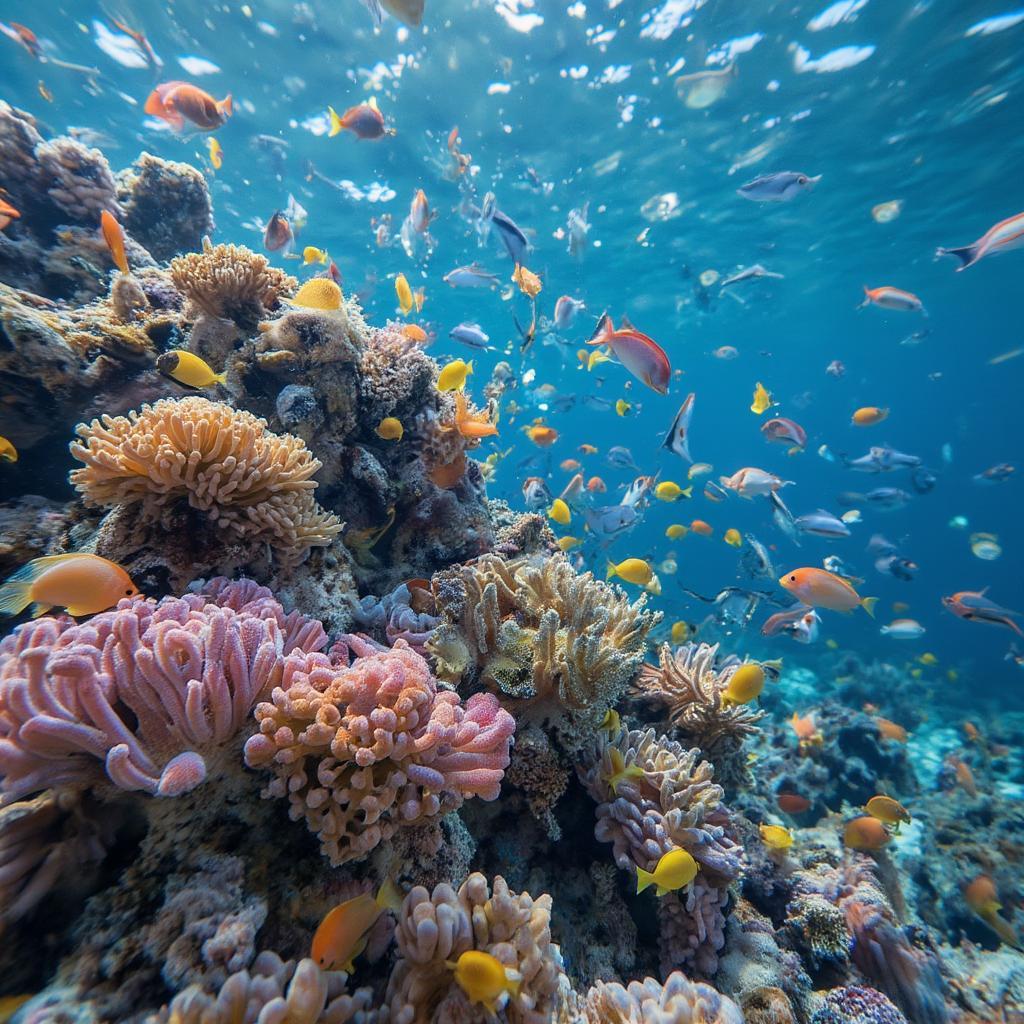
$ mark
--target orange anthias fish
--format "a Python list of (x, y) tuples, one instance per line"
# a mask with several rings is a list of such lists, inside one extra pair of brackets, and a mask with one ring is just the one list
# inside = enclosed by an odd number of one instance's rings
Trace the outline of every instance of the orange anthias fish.
[(665, 351), (649, 337), (636, 330), (626, 317), (622, 318), (620, 328), (616, 330), (609, 314), (603, 313), (594, 332), (588, 341), (589, 345), (608, 347), (632, 375), (660, 394), (666, 394), (671, 377), (671, 366)]
[(477, 439), (498, 434), (498, 427), (490, 421), (490, 417), (487, 411), (473, 413), (463, 392), (457, 390), (454, 394), (455, 402), (455, 414), (452, 426), (461, 436), (472, 439)]
[(845, 826), (843, 839), (844, 843), (848, 848), (865, 852), (872, 852), (880, 850), (891, 841), (891, 836), (881, 821), (873, 817), (863, 816), (852, 820)]
[(890, 286), (883, 286), (875, 288), (864, 287), (864, 299), (858, 308), (863, 308), (872, 304), (891, 310), (919, 312), (927, 317), (927, 313), (920, 298), (910, 292)]
[(907, 730), (899, 724), (880, 716), (875, 716), (875, 722), (879, 731), (881, 738), (886, 739), (893, 740), (900, 743), (906, 743), (908, 738)]
[(549, 447), (557, 441), (559, 435), (556, 429), (545, 424), (538, 419), (534, 424), (523, 428), (530, 440), (539, 447)]
[(177, 131), (184, 131), (187, 122), (199, 130), (210, 131), (220, 128), (233, 113), (233, 103), (231, 93), (219, 102), (206, 92), (193, 84), (177, 81), (157, 85), (146, 101), (144, 112), (163, 120), (169, 124)]
[(12, 222), (12, 221), (21, 217), (20, 211), (0, 197), (0, 231), (6, 229)]
[(957, 782), (964, 791), (972, 798), (976, 798), (978, 794), (977, 786), (972, 772), (969, 766), (963, 761), (958, 758), (951, 758), (950, 763), (954, 769), (955, 777)]
[(375, 141), (386, 135), (395, 135), (394, 129), (386, 128), (383, 116), (377, 104), (376, 97), (371, 97), (368, 102), (355, 105), (339, 115), (332, 107), (328, 107), (330, 122), (329, 137), (334, 137), (344, 130), (352, 132), (358, 139)]
[(779, 585), (792, 594), (803, 603), (811, 607), (847, 612), (862, 606), (868, 614), (873, 616), (877, 598), (871, 597), (862, 598), (846, 580), (826, 570), (813, 567), (796, 568), (779, 578)]
[(125, 248), (125, 238), (123, 229), (115, 217), (104, 209), (101, 213), (101, 230), (105, 241), (110, 251), (112, 259), (120, 272), (126, 275), (130, 273)]
[(984, 874), (978, 876), (964, 888), (963, 893), (965, 901), (972, 911), (988, 925), (1008, 945), (1020, 948), (1020, 941), (1014, 929), (999, 913), (1002, 908), (995, 885), (990, 877)]
[(354, 968), (353, 962), (366, 947), (368, 933), (385, 909), (391, 909), (397, 913), (401, 906), (402, 895), (388, 879), (380, 888), (375, 899), (368, 892), (344, 902), (332, 909), (324, 918), (313, 937), (310, 956), (323, 971), (343, 970), (351, 974)]
[(0, 586), (0, 615), (18, 615), (30, 604), (32, 617), (38, 617), (53, 607), (60, 607), (75, 617), (95, 614), (113, 607), (122, 598), (132, 598), (140, 594), (127, 572), (119, 565), (94, 554), (72, 553), (33, 559)]

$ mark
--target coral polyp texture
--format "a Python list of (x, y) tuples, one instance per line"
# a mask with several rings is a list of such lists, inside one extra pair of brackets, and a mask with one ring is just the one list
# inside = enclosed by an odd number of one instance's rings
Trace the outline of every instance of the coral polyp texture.
[(400, 912), (396, 932), (397, 959), (385, 997), (385, 1021), (389, 1024), (424, 1024), (445, 1021), (484, 1024), (495, 1016), (482, 1002), (470, 999), (465, 989), (456, 982), (451, 966), (470, 950), (494, 957), (504, 969), (510, 990), (500, 994), (501, 1016), (510, 1024), (546, 1024), (555, 1019), (555, 1012), (570, 993), (558, 946), (553, 943), (550, 928), (551, 896), (532, 897), (527, 893), (513, 893), (500, 875), (490, 884), (482, 873), (472, 873), (457, 890), (447, 883), (436, 886), (431, 893), (419, 886), (407, 893)]
[(348, 665), (345, 652), (287, 659), (281, 684), (254, 711), (260, 731), (246, 742), (245, 757), (248, 767), (271, 769), (277, 777), (263, 790), (266, 797), (288, 797), (291, 818), (305, 821), (333, 865), (361, 859), (399, 828), (425, 824), (454, 809), (468, 798), (497, 799), (516, 723), (491, 694), (475, 694), (464, 703), (456, 693), (439, 690), (427, 662), (400, 639), (388, 650), (353, 637), (347, 642), (357, 657)]
[(105, 417), (80, 426), (70, 452), (85, 465), (71, 473), (71, 481), (88, 503), (102, 507), (139, 506), (146, 521), (156, 522), (179, 501), (204, 514), (211, 525), (232, 540), (270, 544), (285, 566), (301, 561), (312, 547), (327, 547), (343, 526), (334, 515), (319, 508), (312, 495), (317, 483), (312, 478), (320, 465), (299, 438), (269, 432), (266, 422), (248, 413), (198, 396), (178, 400), (166, 399), (123, 417)]
[(119, 789), (172, 797), (197, 787), (208, 777), (208, 759), (246, 724), (254, 703), (268, 695), (281, 679), (285, 655), (297, 649), (313, 653), (327, 643), (321, 625), (296, 614), (287, 616), (265, 588), (218, 580), (203, 592), (178, 598), (122, 600), (115, 609), (78, 624), (68, 617), (46, 617), (21, 626), (0, 643), (0, 797), (5, 803), (55, 787), (96, 785), (105, 779)]
[(626, 984), (599, 982), (589, 990), (583, 998), (579, 1016), (575, 1018), (573, 1024), (689, 1024), (744, 1024), (744, 1017), (737, 1005), (707, 984), (691, 982), (679, 971), (669, 974), (663, 984), (652, 977)]

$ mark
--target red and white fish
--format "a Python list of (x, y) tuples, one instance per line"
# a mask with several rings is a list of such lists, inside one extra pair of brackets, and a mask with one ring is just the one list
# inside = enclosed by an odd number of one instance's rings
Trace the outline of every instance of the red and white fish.
[(666, 394), (671, 376), (671, 365), (665, 352), (653, 339), (635, 329), (626, 317), (622, 318), (620, 328), (615, 330), (611, 317), (605, 312), (599, 320), (594, 333), (586, 344), (607, 346), (632, 375), (660, 394)]
[(882, 308), (899, 311), (920, 312), (927, 317), (927, 313), (920, 298), (910, 292), (891, 286), (882, 286), (875, 288), (864, 287), (865, 298), (857, 308), (860, 309), (872, 304), (876, 305)]
[(735, 492), (742, 497), (747, 498), (771, 494), (794, 482), (781, 479), (773, 474), (757, 468), (747, 467), (736, 471), (731, 477), (723, 476), (719, 478), (722, 486)]
[(936, 256), (951, 255), (961, 260), (961, 265), (956, 268), (957, 272), (962, 271), (978, 262), (987, 255), (995, 255), (1024, 247), (1024, 213), (1019, 213), (1000, 222), (992, 227), (977, 241), (964, 247), (950, 248), (941, 247), (937, 249)]
[(775, 417), (765, 422), (761, 428), (761, 432), (769, 442), (791, 445), (798, 449), (806, 447), (807, 437), (806, 431), (799, 424), (792, 420), (784, 417)]
[(965, 591), (942, 597), (942, 603), (945, 608), (957, 616), (966, 620), (1005, 626), (1024, 637), (1020, 626), (1014, 620), (1021, 613), (1002, 607), (986, 597), (988, 587), (978, 592)]

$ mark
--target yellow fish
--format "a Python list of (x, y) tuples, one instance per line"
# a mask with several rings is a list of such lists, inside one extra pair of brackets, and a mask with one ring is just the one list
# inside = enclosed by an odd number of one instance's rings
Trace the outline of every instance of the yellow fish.
[(18, 454), (14, 445), (6, 437), (0, 436), (0, 461), (13, 462), (17, 462), (18, 458)]
[(627, 766), (621, 751), (613, 748), (610, 753), (611, 767), (611, 774), (603, 776), (604, 780), (608, 783), (613, 793), (617, 795), (619, 785), (624, 781), (631, 778), (644, 779), (644, 771), (636, 763)]
[(689, 852), (676, 847), (662, 855), (653, 872), (648, 872), (641, 868), (637, 867), (637, 893), (639, 894), (652, 885), (656, 886), (656, 895), (660, 897), (689, 885), (695, 878), (699, 870), (698, 864)]
[(328, 263), (329, 257), (326, 251), (313, 246), (307, 246), (302, 250), (303, 265), (310, 265), (314, 263), (325, 265)]
[(336, 311), (341, 308), (343, 299), (341, 288), (332, 279), (319, 277), (306, 281), (291, 300), (292, 305), (304, 308), (308, 308), (326, 311)]
[(765, 672), (761, 665), (755, 662), (747, 662), (734, 671), (722, 693), (722, 702), (724, 706), (746, 704), (758, 697), (762, 691), (765, 681)]
[(672, 502), (677, 500), (681, 497), (688, 499), (692, 497), (692, 486), (682, 489), (675, 482), (666, 480), (659, 483), (655, 488), (655, 496), (660, 500), (668, 502)]
[(566, 552), (579, 545), (581, 541), (579, 538), (571, 536), (564, 536), (556, 542), (558, 547), (562, 552)]
[(140, 592), (120, 565), (94, 554), (70, 553), (37, 558), (24, 565), (0, 587), (0, 615), (18, 615), (30, 604), (32, 617), (38, 617), (53, 607), (63, 607), (69, 615), (76, 617), (95, 614), (115, 606), (120, 599), (136, 597)]
[(918, 657), (918, 661), (922, 664), (928, 666), (933, 666), (938, 663), (938, 659), (932, 652), (926, 652)]
[(687, 527), (681, 524), (672, 524), (665, 530), (665, 536), (670, 539), (678, 539), (684, 537), (688, 531)]
[(647, 561), (637, 558), (628, 558), (618, 564), (608, 561), (606, 579), (610, 579), (616, 576), (635, 585), (644, 586), (649, 583), (653, 575), (653, 571)]
[(752, 403), (750, 407), (751, 411), (757, 415), (763, 414), (773, 403), (770, 393), (766, 390), (761, 382), (757, 382), (754, 392)]
[(400, 420), (395, 417), (384, 417), (375, 429), (376, 434), (384, 440), (389, 440), (400, 441), (404, 434), (404, 429)]
[(414, 300), (412, 290), (404, 274), (399, 272), (395, 279), (395, 289), (400, 309), (403, 315), (408, 316), (414, 305)]
[(883, 795), (876, 795), (867, 802), (865, 809), (870, 816), (886, 824), (895, 825), (898, 833), (900, 824), (905, 822), (909, 823), (912, 819), (910, 813), (904, 806), (894, 799)]
[(216, 373), (203, 359), (192, 353), (182, 350), (171, 350), (160, 355), (156, 362), (158, 371), (179, 382), (193, 388), (204, 388), (212, 385), (225, 383), (226, 378), (224, 373)]
[(368, 933), (385, 909), (391, 909), (397, 914), (402, 902), (402, 895), (390, 880), (386, 880), (374, 898), (367, 892), (344, 902), (329, 911), (315, 932), (312, 942), (310, 956), (322, 970), (343, 970), (351, 974), (354, 968), (353, 961), (366, 947)]
[(445, 961), (446, 966), (453, 970), (455, 980), (466, 996), (470, 1003), (480, 1003), (491, 1015), (497, 1015), (502, 995), (518, 996), (521, 982), (517, 974), (489, 953), (477, 950), (467, 950), (460, 955), (457, 961)]
[(616, 401), (615, 408), (617, 415), (624, 417), (630, 412), (632, 408), (631, 404), (621, 398)]
[(599, 364), (610, 360), (610, 356), (604, 351), (600, 349), (594, 349), (590, 354), (587, 363), (587, 368), (588, 372), (592, 371), (594, 367)]
[(763, 843), (771, 850), (780, 851), (788, 849), (793, 845), (794, 839), (792, 833), (784, 826), (760, 824), (759, 830)]
[(547, 512), (548, 517), (560, 525), (568, 525), (571, 520), (571, 513), (569, 508), (565, 501), (560, 498), (555, 498)]
[(519, 287), (521, 291), (532, 299), (536, 297), (542, 289), (542, 284), (540, 278), (528, 269), (518, 264), (516, 264), (512, 279)]
[(619, 713), (613, 708), (609, 708), (606, 712), (600, 724), (599, 728), (610, 736), (616, 736), (621, 729), (621, 719)]
[(223, 161), (223, 150), (218, 140), (214, 137), (210, 137), (207, 143), (210, 162), (215, 171), (221, 169)]
[(387, 518), (382, 525), (347, 531), (344, 535), (343, 540), (346, 547), (361, 551), (369, 551), (393, 525), (396, 517), (396, 507), (392, 506), (388, 509)]
[(465, 362), (460, 359), (455, 359), (444, 366), (440, 372), (437, 383), (437, 389), (443, 392), (460, 390), (464, 388), (467, 376), (473, 373), (473, 361)]
[(687, 622), (680, 620), (672, 624), (671, 631), (671, 639), (674, 644), (683, 644), (691, 634), (691, 628)]
[(734, 528), (730, 528), (725, 533), (723, 537), (724, 541), (731, 546), (739, 548), (742, 544), (742, 537), (739, 531)]

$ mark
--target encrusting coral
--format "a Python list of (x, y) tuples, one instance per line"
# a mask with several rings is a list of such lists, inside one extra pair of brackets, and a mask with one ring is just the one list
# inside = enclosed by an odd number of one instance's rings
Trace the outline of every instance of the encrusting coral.
[(202, 591), (179, 598), (121, 600), (116, 608), (78, 624), (68, 617), (45, 617), (19, 627), (0, 643), (0, 800), (8, 802), (57, 786), (91, 786), (106, 781), (121, 789), (173, 797), (201, 785), (207, 774), (206, 757), (234, 736), (247, 720), (253, 703), (268, 695), (281, 678), (285, 655), (292, 651), (315, 652), (327, 643), (321, 624), (295, 613), (286, 616), (269, 591), (246, 581), (232, 583), (215, 579)]
[(551, 896), (532, 897), (527, 893), (512, 893), (501, 876), (495, 877), (491, 887), (483, 874), (473, 873), (456, 890), (446, 883), (436, 886), (432, 892), (417, 886), (408, 893), (400, 911), (396, 934), (398, 958), (389, 980), (381, 1024), (482, 1024), (494, 1018), (480, 1003), (472, 1003), (455, 980), (451, 966), (465, 952), (475, 950), (490, 954), (504, 966), (508, 980), (518, 987), (507, 995), (501, 1017), (510, 1024), (549, 1024), (560, 1001), (570, 992), (557, 945), (551, 942), (550, 925)]
[(379, 649), (367, 641), (351, 636), (346, 643), (357, 656), (350, 666), (344, 644), (327, 654), (288, 658), (282, 679), (268, 700), (255, 708), (259, 731), (245, 743), (246, 765), (271, 769), (278, 776), (263, 790), (266, 797), (288, 797), (292, 819), (305, 819), (310, 830), (318, 835), (323, 852), (335, 866), (364, 856), (399, 828), (423, 824), (460, 806), (465, 798), (497, 799), (516, 723), (491, 694), (475, 694), (464, 705), (457, 694), (439, 690), (426, 661), (399, 639), (391, 649)]
[(571, 1019), (571, 1024), (675, 1024), (743, 1024), (744, 1016), (737, 1005), (707, 984), (690, 982), (680, 971), (670, 973), (663, 984), (652, 978), (630, 982), (626, 987), (618, 983), (599, 982), (582, 998), (579, 1014)]
[(71, 472), (70, 479), (88, 504), (104, 507), (139, 506), (145, 522), (157, 522), (179, 501), (205, 514), (209, 523), (232, 538), (255, 544), (268, 543), (285, 566), (301, 562), (311, 547), (326, 547), (342, 528), (337, 518), (318, 507), (311, 494), (317, 483), (311, 479), (320, 465), (299, 438), (269, 432), (265, 421), (225, 405), (196, 396), (177, 400), (167, 399), (130, 413), (128, 417), (108, 417), (79, 425), (71, 453), (85, 465)]

